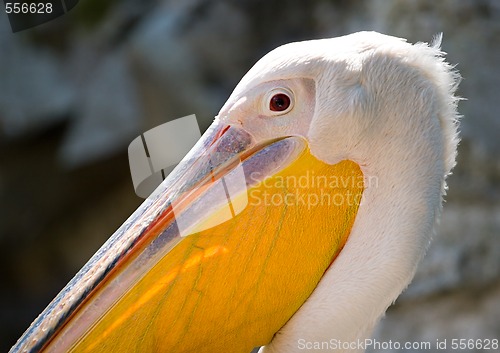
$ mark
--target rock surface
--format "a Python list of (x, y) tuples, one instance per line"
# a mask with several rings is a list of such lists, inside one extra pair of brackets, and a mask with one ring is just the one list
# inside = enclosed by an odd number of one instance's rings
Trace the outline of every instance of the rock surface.
[[(500, 121), (497, 105), (500, 79), (500, 8), (498, 0), (409, 0), (405, 1), (369, 0), (316, 0), (300, 2), (233, 0), (146, 1), (132, 0), (104, 3), (99, 0), (82, 1), (70, 14), (42, 26), (16, 34), (9, 32), (6, 15), (0, 15), (0, 201), (2, 218), (0, 222), (0, 266), (5, 283), (0, 292), (0, 350), (7, 350), (34, 318), (112, 232), (141, 202), (134, 194), (127, 164), (127, 145), (139, 133), (169, 120), (195, 113), (203, 130), (207, 127), (240, 78), (264, 54), (278, 45), (297, 40), (335, 36), (361, 30), (375, 30), (416, 41), (430, 41), (435, 34), (444, 32), (443, 49), (464, 77), (458, 94), (468, 99), (460, 103), (460, 112), (464, 115), (458, 165), (449, 181), (450, 189), (438, 233), (413, 282), (380, 323), (375, 336), (379, 341), (419, 342), (459, 338), (500, 338)], [(442, 352), (453, 352), (449, 345)], [(415, 352), (423, 349), (397, 350)]]
[[(7, 139), (14, 139), (43, 129), (64, 119), (75, 100), (73, 87), (69, 81), (65, 79), (59, 68), (62, 66), (59, 58), (48, 49), (37, 47), (11, 35), (1, 35), (0, 40), (0, 93), (0, 137)], [(0, 16), (0, 29), (7, 30), (6, 16)]]

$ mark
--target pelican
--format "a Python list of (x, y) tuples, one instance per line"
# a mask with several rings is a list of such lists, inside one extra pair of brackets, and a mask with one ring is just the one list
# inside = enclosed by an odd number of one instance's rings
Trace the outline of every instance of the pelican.
[(447, 178), (455, 163), (458, 134), (456, 89), (460, 78), (441, 53), (439, 37), (431, 44), (410, 42), (374, 32), (361, 32), (340, 37), (292, 43), (278, 47), (259, 60), (240, 81), (206, 133), (161, 185), (109, 239), (30, 326), (10, 352), (249, 352), (257, 346), (264, 353), (319, 351), (355, 352), (364, 350), (362, 342), (369, 337), (380, 318), (410, 282), (429, 243), (441, 209)]

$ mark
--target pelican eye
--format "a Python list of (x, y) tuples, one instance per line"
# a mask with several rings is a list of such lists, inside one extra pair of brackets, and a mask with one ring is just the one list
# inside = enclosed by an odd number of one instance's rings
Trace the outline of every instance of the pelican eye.
[(284, 114), (290, 111), (293, 107), (293, 97), (292, 93), (287, 89), (277, 89), (270, 92), (266, 95), (267, 109), (269, 109), (273, 115), (279, 115)]
[(270, 104), (270, 109), (273, 111), (283, 111), (288, 109), (290, 105), (291, 101), (290, 97), (283, 93), (279, 93), (271, 97)]

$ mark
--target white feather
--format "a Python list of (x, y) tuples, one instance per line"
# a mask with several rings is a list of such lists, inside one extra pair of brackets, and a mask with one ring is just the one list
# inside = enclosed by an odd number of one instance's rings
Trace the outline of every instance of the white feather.
[[(375, 325), (391, 304), (410, 282), (433, 234), (433, 228), (440, 212), (446, 177), (454, 166), (458, 141), (455, 91), (460, 78), (444, 60), (439, 37), (434, 45), (419, 43), (412, 45), (403, 40), (373, 32), (361, 32), (339, 38), (293, 43), (277, 48), (258, 62), (241, 81), (219, 115), (219, 119), (234, 124), (241, 124), (259, 140), (285, 134), (304, 136), (309, 142), (312, 153), (318, 158), (331, 164), (347, 159), (357, 162), (362, 168), (366, 181), (366, 189), (352, 231), (344, 248), (310, 297), (263, 351), (267, 353), (304, 352), (303, 342), (357, 342), (370, 336)], [(299, 105), (287, 116), (266, 120), (265, 112), (261, 112), (259, 123), (254, 123), (255, 102), (268, 90), (276, 86), (286, 86), (294, 92)]]

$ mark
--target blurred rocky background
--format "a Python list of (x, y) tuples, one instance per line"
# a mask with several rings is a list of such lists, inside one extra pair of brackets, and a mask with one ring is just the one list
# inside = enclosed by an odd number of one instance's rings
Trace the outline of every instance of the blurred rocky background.
[(0, 351), (6, 351), (72, 276), (142, 201), (134, 194), (127, 159), (127, 145), (141, 132), (170, 120), (195, 113), (203, 130), (207, 127), (242, 75), (264, 54), (278, 45), (297, 40), (337, 36), (360, 30), (373, 30), (407, 38), (410, 42), (429, 41), (437, 32), (444, 32), (443, 48), (464, 77), (458, 94), (468, 99), (460, 102), (460, 111), (464, 115), (458, 165), (449, 181), (450, 189), (438, 233), (413, 283), (391, 308), (377, 329), (376, 338), (382, 341), (431, 341), (458, 338), (500, 338), (500, 121), (498, 105), (500, 97), (500, 0), (320, 0), (298, 1), (258, 0), (119, 0), (82, 0), (69, 14), (39, 27), (13, 34), (3, 9), (0, 18)]

